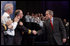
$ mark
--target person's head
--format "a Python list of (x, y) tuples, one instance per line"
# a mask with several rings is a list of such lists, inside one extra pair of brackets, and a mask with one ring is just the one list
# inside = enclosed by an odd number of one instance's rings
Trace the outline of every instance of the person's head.
[(29, 12), (27, 12), (27, 15), (29, 15)]
[(43, 15), (43, 13), (41, 13), (41, 18)]
[(40, 13), (38, 13), (39, 18), (40, 17)]
[(34, 13), (32, 13), (31, 16), (34, 16)]
[(23, 16), (23, 14), (22, 10), (16, 10), (15, 12), (15, 16), (19, 16), (20, 18), (21, 20)]
[(35, 16), (37, 17), (38, 15), (36, 12)]
[(41, 20), (44, 21), (45, 17), (42, 17)]
[(35, 13), (34, 18), (36, 18), (37, 17)]
[(66, 22), (66, 19), (64, 19), (63, 22)]
[(13, 12), (13, 5), (11, 4), (6, 4), (4, 8), (4, 11), (8, 13), (10, 16)]
[(48, 17), (50, 20), (53, 16), (53, 11), (51, 10), (47, 10), (45, 14), (47, 18)]

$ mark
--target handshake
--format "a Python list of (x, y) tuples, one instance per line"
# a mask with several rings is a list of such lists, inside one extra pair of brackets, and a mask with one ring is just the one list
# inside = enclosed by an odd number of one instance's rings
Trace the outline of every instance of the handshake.
[(37, 31), (33, 30), (32, 32), (35, 36), (37, 33)]

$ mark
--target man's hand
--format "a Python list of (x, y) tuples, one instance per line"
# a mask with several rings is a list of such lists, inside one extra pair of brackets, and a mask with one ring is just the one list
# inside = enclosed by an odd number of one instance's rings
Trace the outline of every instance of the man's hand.
[(13, 28), (13, 26), (8, 26), (9, 29)]
[(19, 17), (15, 17), (14, 20), (14, 22), (18, 22), (20, 19), (19, 18), (21, 17), (17, 18)]
[(69, 37), (68, 38), (69, 40)]
[(66, 39), (63, 39), (63, 43), (67, 42), (66, 41)]
[(11, 25), (13, 21), (11, 20), (7, 21), (6, 24), (7, 26)]
[(32, 32), (35, 36), (37, 33), (34, 29)]
[(45, 16), (45, 20), (48, 20), (48, 17)]
[(24, 32), (21, 33), (24, 34)]

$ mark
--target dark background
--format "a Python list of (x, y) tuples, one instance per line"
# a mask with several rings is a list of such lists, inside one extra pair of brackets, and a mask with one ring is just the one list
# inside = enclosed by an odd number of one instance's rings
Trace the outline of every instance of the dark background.
[(69, 18), (69, 1), (16, 1), (16, 9), (21, 9), (23, 12), (24, 16), (27, 14), (25, 13), (29, 11), (31, 15), (31, 13), (32, 13), (36, 14), (34, 13), (43, 13), (45, 17), (45, 11), (49, 9), (49, 10), (53, 10), (54, 14), (54, 17), (58, 17), (62, 19), (63, 21), (63, 19), (67, 19), (68, 22)]

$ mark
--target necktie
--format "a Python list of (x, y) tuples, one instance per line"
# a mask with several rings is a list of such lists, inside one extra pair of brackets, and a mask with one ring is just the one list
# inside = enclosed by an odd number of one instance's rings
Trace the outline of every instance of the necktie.
[(50, 23), (53, 31), (53, 25), (50, 19)]

